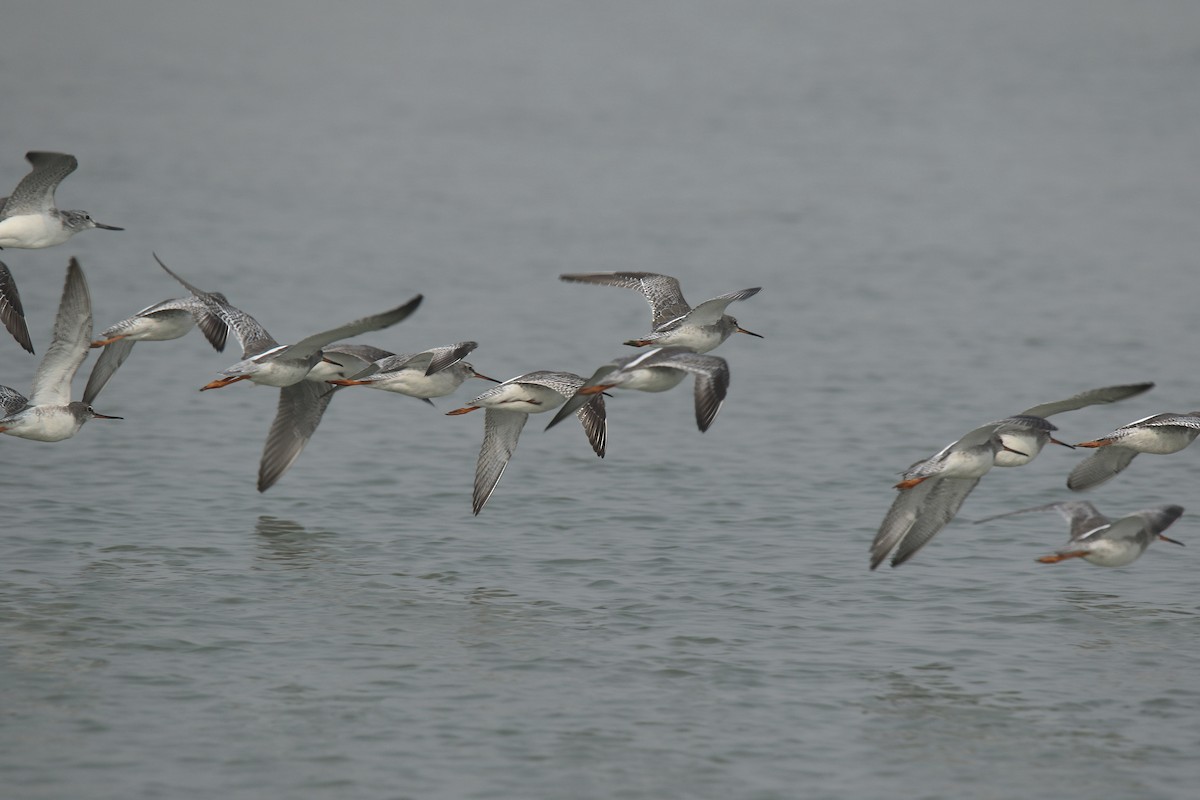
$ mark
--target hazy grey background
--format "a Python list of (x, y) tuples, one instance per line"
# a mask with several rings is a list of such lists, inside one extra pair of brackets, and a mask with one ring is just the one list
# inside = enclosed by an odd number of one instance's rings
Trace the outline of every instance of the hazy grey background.
[[(728, 403), (708, 434), (696, 432), (688, 387), (663, 395), (623, 394), (610, 401), (610, 456), (595, 460), (578, 431), (533, 420), (489, 507), (473, 519), (469, 496), (482, 419), (441, 416), (486, 387), (467, 385), (437, 407), (378, 392), (342, 392), (306, 454), (269, 494), (254, 492), (257, 463), (277, 393), (244, 385), (202, 394), (195, 390), (238, 355), (213, 353), (199, 337), (140, 345), (95, 405), (124, 422), (94, 422), (64, 444), (2, 440), (5, 524), (0, 543), (0, 781), (15, 798), (914, 797), (1190, 798), (1200, 778), (1200, 606), (1196, 594), (1198, 454), (1143, 458), (1090, 498), (1112, 515), (1171, 501), (1190, 509), (1171, 532), (1190, 547), (1157, 546), (1126, 570), (1033, 563), (1066, 537), (1053, 515), (972, 528), (967, 520), (1062, 498), (1075, 455), (1056, 447), (1025, 468), (989, 474), (952, 525), (905, 568), (868, 573), (866, 548), (891, 500), (895, 473), (978, 424), (1096, 385), (1154, 379), (1159, 387), (1134, 402), (1057, 417), (1065, 439), (1082, 441), (1149, 413), (1200, 409), (1196, 258), (1200, 248), (1200, 4), (1077, 2), (558, 3), (9, 3), (0, 30), (0, 190), (17, 184), (30, 148), (75, 152), (82, 166), (59, 190), (59, 203), (128, 230), (84, 233), (56, 249), (0, 253), (18, 278), (38, 352), (45, 350), (68, 256), (79, 256), (91, 284), (98, 329), (179, 290), (152, 262), (152, 250), (196, 284), (223, 291), (285, 342), (425, 293), (414, 318), (363, 340), (398, 351), (476, 339), (475, 367), (501, 379), (539, 368), (589, 372), (647, 328), (647, 306), (634, 292), (559, 283), (559, 272), (640, 269), (679, 275), (691, 302), (752, 285), (764, 291), (729, 310), (765, 340), (739, 337), (720, 348), (734, 372)], [(0, 381), (26, 391), (38, 360), (0, 339)]]

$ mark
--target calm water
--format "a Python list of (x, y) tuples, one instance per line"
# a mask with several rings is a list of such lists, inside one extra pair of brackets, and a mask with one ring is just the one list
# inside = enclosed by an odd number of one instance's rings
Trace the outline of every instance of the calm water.
[[(29, 148), (73, 151), (82, 163), (57, 198), (127, 231), (86, 233), (55, 249), (2, 253), (20, 283), (38, 352), (44, 352), (67, 258), (78, 255), (92, 285), (97, 328), (180, 291), (151, 261), (152, 250), (199, 285), (223, 291), (285, 342), (425, 293), (415, 317), (363, 340), (400, 352), (474, 338), (476, 368), (501, 379), (539, 368), (589, 373), (647, 328), (647, 307), (633, 292), (560, 283), (558, 273), (642, 268), (679, 276), (692, 302), (751, 285), (763, 293), (729, 309), (764, 341), (740, 336), (721, 347), (734, 375), (727, 405), (708, 434), (695, 431), (689, 389), (610, 400), (610, 456), (594, 459), (578, 430), (533, 419), (488, 508), (472, 518), (469, 495), (483, 420), (442, 415), (486, 387), (467, 385), (432, 409), (413, 399), (353, 389), (339, 395), (308, 450), (276, 487), (260, 496), (253, 481), (277, 393), (255, 386), (196, 392), (237, 353), (214, 354), (199, 337), (140, 345), (95, 405), (124, 422), (94, 421), (68, 443), (0, 442), (6, 527), (0, 541), (0, 781), (11, 798), (390, 798), (1191, 797), (1200, 776), (1200, 603), (1196, 591), (1198, 454), (1143, 458), (1089, 499), (1113, 515), (1167, 502), (1190, 509), (1171, 531), (1188, 549), (1158, 545), (1125, 570), (1033, 563), (1067, 537), (1055, 515), (972, 527), (968, 520), (1067, 497), (1063, 480), (1079, 456), (1055, 447), (1026, 468), (987, 475), (956, 521), (903, 569), (867, 571), (867, 547), (890, 501), (896, 472), (979, 424), (1092, 386), (1153, 379), (1159, 386), (1143, 398), (1057, 417), (1065, 439), (1083, 441), (1145, 414), (1200, 408), (1195, 293), (1200, 234), (1200, 7), (1191, 2), (937, 3), (443, 3), (175, 8), (144, 2), (80, 5), (40, 1), (7, 10), (0, 34), (0, 190), (16, 185)], [(38, 361), (0, 340), (1, 381), (26, 391)]]

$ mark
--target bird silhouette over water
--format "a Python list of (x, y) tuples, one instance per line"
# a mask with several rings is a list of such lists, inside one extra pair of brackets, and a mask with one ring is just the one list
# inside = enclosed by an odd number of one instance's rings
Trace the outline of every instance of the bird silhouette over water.
[(416, 310), (423, 298), (419, 293), (401, 306), (306, 337), (293, 345), (279, 345), (253, 317), (232, 305), (220, 295), (197, 288), (172, 271), (155, 255), (160, 266), (199, 299), (233, 331), (243, 348), (243, 359), (223, 371), (220, 377), (205, 385), (202, 390), (221, 388), (242, 380), (281, 389), (276, 416), (268, 433), (259, 470), (258, 489), (264, 491), (274, 484), (299, 456), (318, 424), (335, 389), (322, 380), (306, 381), (309, 372), (326, 358), (322, 348), (339, 340), (386, 328), (404, 319)]
[(334, 379), (328, 382), (341, 386), (362, 386), (406, 395), (428, 401), (432, 398), (445, 396), (453, 392), (467, 379), (476, 378), (497, 383), (501, 382), (477, 372), (471, 364), (462, 359), (478, 347), (476, 342), (467, 341), (433, 348), (415, 354), (389, 355), (374, 362), (374, 370), (355, 378)]
[(40, 249), (64, 243), (74, 234), (93, 228), (118, 231), (124, 228), (99, 223), (93, 220), (87, 212), (78, 210), (59, 210), (55, 204), (55, 192), (59, 184), (79, 166), (74, 155), (52, 152), (32, 151), (25, 155), (33, 168), (18, 184), (10, 196), (0, 200), (0, 248)]
[(955, 517), (962, 504), (981, 478), (994, 466), (1011, 467), (1027, 464), (1049, 443), (1072, 447), (1051, 435), (1057, 428), (1045, 417), (1098, 404), (1111, 403), (1143, 393), (1153, 387), (1152, 382), (1101, 387), (1087, 390), (1064, 399), (1036, 405), (1017, 414), (981, 426), (928, 459), (916, 463), (909, 468), (895, 488), (900, 489), (871, 546), (870, 569), (876, 569), (894, 548), (892, 567), (898, 566), (910, 558)]
[(229, 328), (220, 317), (212, 313), (200, 299), (190, 295), (184, 298), (168, 299), (142, 309), (131, 317), (120, 321), (101, 332), (98, 339), (90, 344), (92, 348), (103, 348), (91, 372), (83, 394), (83, 402), (91, 402), (125, 361), (138, 341), (167, 341), (181, 337), (197, 326), (216, 351), (223, 352)]
[[(76, 233), (93, 228), (118, 231), (124, 228), (95, 222), (87, 212), (78, 210), (59, 210), (55, 204), (55, 191), (62, 180), (76, 170), (78, 162), (74, 156), (62, 153), (31, 151), (25, 155), (33, 168), (18, 184), (10, 196), (0, 199), (0, 248), (40, 249), (64, 243)], [(0, 319), (19, 344), (30, 353), (34, 353), (16, 284), (7, 266), (0, 264)]]
[(637, 355), (618, 358), (598, 368), (588, 380), (582, 384), (547, 426), (547, 430), (578, 410), (593, 397), (610, 389), (623, 389), (650, 392), (664, 392), (678, 385), (689, 375), (695, 375), (694, 394), (696, 424), (702, 433), (708, 430), (722, 406), (728, 390), (730, 372), (727, 362), (722, 357), (697, 353), (684, 347), (656, 347)]
[(644, 336), (629, 340), (625, 344), (639, 347), (651, 345), (685, 347), (699, 353), (704, 353), (715, 348), (736, 332), (763, 339), (759, 334), (741, 328), (735, 318), (725, 313), (727, 306), (734, 301), (747, 299), (758, 293), (761, 286), (732, 292), (704, 302), (693, 308), (684, 299), (679, 282), (676, 278), (661, 274), (645, 272), (613, 272), (608, 273), (562, 274), (559, 279), (569, 282), (587, 283), (636, 289), (644, 295), (652, 310), (652, 331)]
[[(478, 515), (492, 494), (515, 450), (522, 430), (530, 414), (550, 411), (562, 405), (584, 382), (582, 377), (569, 372), (535, 371), (507, 380), (477, 396), (466, 406), (450, 411), (447, 415), (462, 415), (481, 408), (485, 408), (484, 437), (477, 463), (472, 499), (473, 514)], [(574, 411), (596, 455), (604, 457), (606, 444), (606, 419), (603, 394), (596, 394)]]
[(1138, 559), (1153, 541), (1160, 540), (1183, 546), (1182, 542), (1165, 536), (1162, 532), (1171, 526), (1183, 513), (1184, 509), (1177, 505), (1164, 505), (1145, 509), (1112, 521), (1087, 501), (1064, 501), (999, 514), (975, 521), (981, 523), (1031, 512), (1056, 511), (1070, 523), (1070, 542), (1054, 554), (1037, 558), (1040, 563), (1056, 563), (1073, 558), (1080, 558), (1097, 566), (1114, 567), (1124, 566)]
[(72, 379), (87, 355), (92, 334), (92, 316), (90, 296), (84, 274), (77, 260), (71, 258), (54, 326), (52, 342), (36, 371), (30, 395), (26, 398), (14, 389), (0, 385), (0, 433), (40, 441), (59, 441), (72, 437), (90, 419), (122, 419), (97, 413), (88, 403), (70, 400)]
[(973, 430), (929, 458), (915, 463), (904, 473), (900, 482), (895, 486), (899, 491), (871, 545), (870, 569), (875, 570), (891, 552), (896, 550), (891, 562), (893, 567), (903, 564), (954, 518), (966, 498), (986, 473), (994, 466), (996, 455), (1003, 450), (1022, 456), (1029, 454), (1007, 448), (1000, 435), (1001, 423), (991, 423)]
[(1161, 413), (1137, 420), (1096, 439), (1078, 443), (1076, 447), (1091, 448), (1096, 451), (1078, 464), (1068, 476), (1067, 486), (1074, 491), (1082, 491), (1100, 485), (1124, 470), (1139, 453), (1156, 454), (1171, 454), (1186, 448), (1200, 435), (1200, 410), (1186, 413)]

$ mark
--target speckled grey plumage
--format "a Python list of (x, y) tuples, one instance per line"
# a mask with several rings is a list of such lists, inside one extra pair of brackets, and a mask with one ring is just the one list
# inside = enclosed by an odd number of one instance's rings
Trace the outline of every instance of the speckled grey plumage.
[[(708, 430), (723, 405), (730, 381), (730, 370), (727, 362), (721, 357), (698, 353), (679, 347), (659, 347), (633, 356), (617, 358), (597, 369), (579, 389), (601, 386), (608, 388), (629, 388), (647, 391), (661, 391), (680, 382), (688, 373), (695, 376), (694, 395), (695, 415), (698, 428), (703, 432)], [(586, 403), (590, 395), (576, 392), (546, 427), (551, 428)], [(643, 388), (636, 383), (651, 371), (667, 376), (661, 388)]]
[(106, 342), (91, 372), (83, 394), (83, 401), (91, 403), (128, 357), (137, 341), (168, 341), (183, 336), (193, 327), (198, 327), (215, 350), (222, 352), (226, 342), (228, 329), (224, 321), (194, 295), (182, 298), (168, 299), (144, 308), (129, 318), (120, 321), (101, 332), (97, 339)]
[[(1200, 410), (1181, 414), (1168, 412), (1149, 416), (1130, 423), (1092, 441), (1110, 443), (1099, 446), (1073, 469), (1068, 478), (1067, 487), (1074, 491), (1083, 491), (1102, 484), (1124, 470), (1139, 453), (1170, 454), (1186, 448), (1200, 433)], [(1079, 446), (1089, 446), (1088, 442)]]
[(15, 280), (6, 264), (0, 261), (0, 320), (20, 346), (31, 354), (34, 352), (21, 301)]
[(624, 343), (636, 346), (651, 344), (667, 346), (682, 345), (702, 353), (714, 348), (738, 331), (760, 338), (760, 335), (740, 328), (735, 318), (724, 313), (730, 302), (746, 299), (758, 293), (761, 287), (754, 287), (724, 294), (693, 307), (685, 301), (677, 278), (649, 272), (612, 272), (601, 273), (563, 274), (560, 279), (569, 282), (586, 283), (634, 289), (642, 293), (651, 307), (652, 315), (652, 332)]
[(18, 437), (42, 441), (58, 441), (72, 437), (87, 420), (106, 416), (96, 413), (88, 404), (70, 399), (72, 378), (86, 357), (92, 331), (91, 300), (84, 274), (77, 260), (71, 258), (53, 330), (52, 342), (36, 371), (29, 397), (25, 401), (16, 390), (4, 386), (2, 403), (7, 412), (0, 420), (0, 431)]
[[(77, 232), (93, 228), (112, 230), (124, 230), (118, 227), (95, 222), (87, 212), (78, 210), (59, 210), (55, 203), (55, 192), (59, 183), (78, 168), (78, 160), (71, 154), (40, 151), (29, 151), (25, 157), (34, 168), (23, 177), (11, 194), (0, 203), (0, 246), (37, 249), (63, 243)], [(4, 223), (19, 217), (41, 217), (35, 226), (43, 229), (30, 238), (30, 230), (22, 231)]]
[[(548, 411), (558, 407), (584, 383), (582, 377), (569, 372), (535, 371), (505, 381), (474, 398), (469, 405), (451, 414), (460, 413), (477, 408), (485, 408), (484, 437), (478, 458), (472, 496), (473, 513), (478, 515), (494, 491), (511, 458), (529, 414)], [(596, 456), (604, 457), (606, 445), (606, 420), (603, 396), (599, 394), (575, 411)]]

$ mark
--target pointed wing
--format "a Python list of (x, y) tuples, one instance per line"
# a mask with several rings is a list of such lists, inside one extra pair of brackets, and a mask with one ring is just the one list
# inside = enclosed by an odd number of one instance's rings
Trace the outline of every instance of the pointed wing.
[(23, 308), (15, 281), (9, 269), (4, 263), (0, 261), (0, 320), (21, 347), (31, 354), (34, 352), (24, 315)]
[(71, 380), (86, 357), (92, 335), (92, 316), (90, 296), (83, 272), (77, 260), (71, 258), (53, 332), (53, 341), (37, 370), (30, 395), (30, 405), (65, 405), (70, 402)]
[(932, 479), (936, 484), (930, 491), (923, 504), (916, 522), (901, 541), (891, 561), (893, 567), (901, 565), (915, 554), (937, 533), (954, 518), (966, 498), (979, 482), (979, 478), (964, 479), (960, 478)]
[(762, 287), (754, 287), (725, 294), (699, 304), (687, 315), (687, 319), (690, 324), (701, 325), (710, 325), (719, 321), (725, 313), (726, 309), (731, 302), (747, 299), (760, 291)]
[(261, 459), (257, 487), (259, 492), (264, 492), (276, 483), (299, 456), (318, 426), (323, 415), (338, 387), (310, 381), (301, 381), (281, 389), (277, 412), (268, 434)]
[(489, 408), (485, 410), (484, 438), (478, 460), (473, 491), (472, 504), (473, 514), (478, 515), (490, 497), (503, 473), (517, 445), (520, 434), (528, 418), (526, 413)]
[(715, 373), (696, 373), (694, 383), (695, 414), (698, 427), (701, 432), (706, 432), (714, 421), (722, 406), (727, 390), (729, 378), (728, 370)]
[(5, 418), (23, 409), (28, 405), (28, 401), (21, 393), (16, 390), (6, 386), (0, 386), (0, 419)]
[(726, 395), (730, 379), (728, 363), (722, 357), (696, 353), (685, 350), (670, 353), (668, 357), (662, 357), (664, 352), (677, 350), (674, 348), (663, 348), (658, 357), (643, 363), (649, 365), (660, 362), (664, 365), (686, 370), (695, 376), (694, 394), (696, 420), (700, 431), (707, 431), (721, 408)]
[(613, 272), (607, 273), (569, 274), (559, 275), (563, 281), (615, 286), (634, 289), (643, 293), (652, 310), (652, 327), (656, 329), (662, 324), (687, 314), (691, 309), (683, 297), (678, 280), (672, 277), (655, 273), (643, 272)]
[(243, 349), (242, 359), (247, 359), (279, 346), (266, 330), (253, 317), (228, 303), (223, 294), (204, 291), (194, 286), (168, 268), (157, 255), (153, 254), (154, 258), (164, 270), (192, 293), (210, 312), (224, 322), (234, 333)]
[(1067, 481), (1068, 488), (1074, 491), (1081, 491), (1092, 488), (1105, 482), (1124, 470), (1138, 454), (1136, 450), (1112, 445), (1098, 448), (1089, 456), (1079, 463), (1071, 472)]
[(433, 348), (425, 352), (432, 356), (425, 372), (426, 376), (435, 374), (461, 361), (468, 354), (477, 348), (477, 342), (460, 342), (453, 345)]
[[(193, 302), (191, 310), (197, 326), (205, 338), (217, 352), (223, 352), (226, 342), (229, 328), (221, 316), (212, 312), (205, 304)], [(228, 305), (223, 294), (213, 293), (218, 300)]]
[(935, 480), (927, 480), (909, 489), (899, 491), (883, 520), (870, 549), (871, 556), (870, 569), (876, 569), (916, 523), (926, 499), (936, 484)]
[(592, 400), (580, 407), (576, 414), (590, 443), (595, 454), (601, 458), (605, 457), (606, 445), (606, 411), (602, 394), (593, 395)]
[(655, 348), (643, 354), (613, 362), (625, 370), (644, 367), (666, 367), (687, 371), (695, 376), (694, 398), (696, 419), (700, 431), (707, 431), (722, 406), (729, 385), (730, 375), (728, 364), (722, 357), (696, 353), (686, 348), (673, 346)]
[(303, 358), (311, 355), (328, 344), (368, 332), (384, 329), (401, 321), (415, 311), (424, 297), (418, 294), (404, 304), (385, 312), (361, 318), (341, 326), (306, 337), (288, 348), (290, 357)]
[(63, 179), (77, 169), (78, 163), (74, 156), (61, 153), (33, 151), (26, 154), (26, 158), (34, 168), (22, 179), (4, 204), (3, 217), (7, 217), (30, 214), (43, 214), (55, 208), (54, 192)]
[(104, 346), (92, 370), (85, 387), (82, 399), (84, 403), (90, 404), (103, 388), (111, 377), (128, 357), (136, 341), (128, 339), (120, 339)]
[(213, 295), (206, 294), (200, 297), (210, 312), (222, 320), (229, 330), (232, 330), (242, 347), (242, 360), (249, 359), (280, 346), (278, 342), (249, 314), (227, 303), (213, 299)]
[(1132, 397), (1145, 392), (1154, 387), (1154, 382), (1108, 386), (1087, 390), (1060, 401), (1041, 404), (1021, 412), (1021, 416), (1048, 417), (1052, 415), (1093, 405), (1111, 403)]
[(548, 430), (570, 415), (579, 411), (590, 400), (593, 395), (579, 393), (580, 389), (593, 387), (602, 384), (605, 377), (617, 369), (617, 364), (609, 363), (597, 369), (590, 378), (574, 389), (567, 389), (567, 400), (544, 430)]

